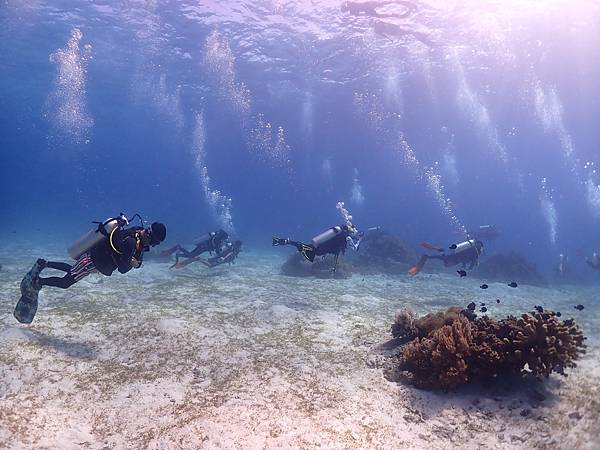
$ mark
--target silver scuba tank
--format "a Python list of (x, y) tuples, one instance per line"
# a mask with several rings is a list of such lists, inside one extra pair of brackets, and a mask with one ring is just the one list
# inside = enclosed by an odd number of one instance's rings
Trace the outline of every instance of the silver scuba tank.
[(332, 239), (342, 232), (341, 226), (334, 226), (325, 231), (318, 235), (312, 238), (312, 245), (316, 248), (324, 244)]
[(118, 218), (108, 218), (96, 228), (90, 230), (68, 248), (69, 255), (74, 259), (78, 259), (83, 254), (108, 237), (100, 231), (101, 226), (108, 235), (116, 228), (120, 225), (129, 223), (127, 219), (124, 215), (120, 215)]
[(202, 243), (208, 242), (213, 238), (215, 234), (214, 232), (210, 232), (210, 233), (205, 234), (194, 240), (194, 245), (198, 245)]
[(451, 254), (456, 254), (461, 253), (469, 249), (473, 248), (477, 248), (475, 239), (471, 239), (457, 244), (455, 244), (456, 248), (451, 248)]

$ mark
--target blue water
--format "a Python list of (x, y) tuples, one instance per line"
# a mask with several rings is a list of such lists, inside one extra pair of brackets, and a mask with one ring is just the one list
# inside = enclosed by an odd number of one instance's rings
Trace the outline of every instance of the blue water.
[(597, 275), (583, 263), (583, 257), (600, 248), (600, 189), (598, 135), (600, 87), (600, 5), (592, 1), (414, 2), (414, 8), (383, 1), (378, 13), (388, 18), (341, 9), (339, 1), (198, 2), (4, 1), (0, 5), (0, 184), (2, 215), (1, 240), (66, 246), (88, 228), (90, 222), (121, 212), (167, 223), (169, 243), (186, 242), (209, 230), (226, 226), (252, 249), (268, 249), (272, 233), (305, 239), (342, 220), (334, 205), (343, 200), (360, 228), (382, 226), (416, 247), (423, 239), (443, 246), (464, 237), (466, 228), (493, 223), (502, 233), (488, 253), (517, 251), (549, 273), (563, 252), (576, 270), (589, 277)]
[[(596, 296), (600, 274), (583, 261), (600, 247), (600, 3), (596, 0), (318, 0), (199, 1), (183, 0), (0, 0), (0, 292), (0, 448), (444, 448), (599, 448), (598, 409), (600, 318)], [(373, 349), (389, 338), (395, 311), (408, 307), (420, 315), (470, 303), (486, 304), (492, 318), (521, 314), (539, 305), (576, 320), (587, 337), (588, 350), (566, 379), (554, 374), (532, 394), (530, 386), (488, 389), (487, 385), (455, 393), (427, 393), (385, 379)], [(551, 283), (541, 287), (521, 283), (513, 290), (501, 279), (460, 278), (432, 263), (414, 279), (403, 273), (408, 263), (388, 260), (358, 272), (366, 243), (354, 260), (355, 274), (346, 280), (283, 276), (281, 266), (296, 249), (270, 247), (273, 234), (305, 241), (343, 220), (337, 203), (342, 201), (360, 230), (378, 226), (404, 241), (419, 255), (422, 240), (443, 247), (463, 240), (473, 228), (490, 223), (501, 235), (486, 245), (484, 257), (515, 251), (534, 264)], [(37, 257), (69, 261), (66, 249), (97, 221), (121, 213), (167, 224), (167, 240), (158, 250), (180, 243), (187, 247), (205, 232), (223, 228), (245, 245), (235, 265), (209, 269), (199, 263), (181, 270), (169, 269), (173, 261), (153, 259), (124, 275), (86, 277), (68, 290), (42, 288), (34, 323), (18, 324), (13, 316), (21, 279)], [(557, 281), (553, 273), (561, 253), (568, 256), (573, 277)]]

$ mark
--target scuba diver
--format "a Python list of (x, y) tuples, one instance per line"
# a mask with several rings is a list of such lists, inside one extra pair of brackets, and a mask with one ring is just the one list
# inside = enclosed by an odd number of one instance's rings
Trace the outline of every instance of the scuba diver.
[[(341, 12), (347, 12), (351, 15), (355, 16), (359, 16), (363, 15), (372, 17), (383, 18), (404, 18), (415, 12), (417, 10), (417, 6), (410, 2), (401, 0), (389, 0), (385, 1), (369, 1), (361, 2), (345, 1), (341, 6)], [(401, 5), (407, 9), (401, 14), (383, 14), (377, 11), (377, 9), (390, 5)]]
[(241, 251), (242, 249), (242, 242), (239, 240), (231, 242), (225, 242), (222, 247), (218, 250), (214, 256), (208, 259), (197, 258), (198, 261), (204, 264), (208, 267), (211, 268), (227, 263), (231, 264), (235, 263), (235, 260)]
[[(208, 252), (211, 254), (218, 251), (228, 239), (228, 233), (221, 229), (211, 232), (203, 236), (196, 241), (195, 247), (192, 251), (188, 251), (179, 244), (171, 248), (165, 250), (159, 255), (162, 257), (169, 256), (176, 252), (176, 261), (170, 268), (183, 268), (190, 264), (199, 260), (197, 257), (203, 253)], [(185, 258), (185, 261), (179, 262), (179, 258)]]
[(596, 252), (594, 252), (591, 258), (585, 257), (585, 261), (591, 268), (596, 269), (600, 269), (600, 255)]
[(334, 255), (335, 260), (332, 272), (336, 271), (338, 259), (340, 254), (344, 254), (347, 246), (350, 245), (353, 250), (358, 251), (360, 243), (363, 233), (360, 232), (350, 223), (342, 225), (334, 226), (314, 237), (308, 245), (298, 241), (292, 241), (288, 238), (282, 238), (272, 237), (272, 246), (293, 245), (309, 262), (313, 262), (316, 256), (324, 256), (328, 254)]
[(559, 253), (559, 260), (557, 265), (555, 268), (555, 275), (557, 278), (561, 278), (563, 279), (568, 277), (570, 273), (570, 267), (569, 263), (568, 258), (567, 256), (561, 253), (560, 255)]
[[(99, 272), (106, 276), (111, 276), (116, 269), (123, 274), (134, 268), (140, 268), (143, 260), (143, 252), (148, 252), (151, 246), (156, 246), (166, 238), (166, 228), (164, 224), (155, 222), (148, 228), (138, 226), (125, 228), (129, 223), (126, 217), (122, 214), (115, 218), (110, 218), (103, 222), (98, 222), (98, 226), (84, 235), (68, 249), (69, 255), (76, 260), (73, 265), (62, 262), (47, 261), (40, 258), (21, 282), (21, 297), (15, 308), (14, 315), (17, 320), (22, 323), (31, 323), (37, 310), (39, 291), (45, 286), (57, 287), (63, 289), (67, 289), (91, 273)], [(43, 278), (38, 275), (46, 268), (52, 268), (66, 273), (63, 277), (51, 277)]]
[(424, 242), (421, 245), (425, 248), (437, 251), (441, 253), (440, 255), (423, 255), (414, 267), (410, 269), (408, 273), (410, 276), (414, 276), (420, 272), (423, 268), (428, 259), (435, 259), (442, 260), (447, 268), (461, 263), (464, 270), (469, 263), (468, 271), (472, 269), (479, 263), (479, 259), (483, 251), (483, 243), (475, 239), (470, 239), (460, 243), (449, 246), (450, 251), (447, 255), (444, 249), (435, 247), (428, 243)]

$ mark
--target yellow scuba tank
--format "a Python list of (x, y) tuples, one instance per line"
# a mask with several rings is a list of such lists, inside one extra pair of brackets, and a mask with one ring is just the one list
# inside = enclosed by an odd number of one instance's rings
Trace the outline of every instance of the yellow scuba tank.
[(106, 219), (104, 222), (99, 223), (97, 227), (90, 230), (79, 239), (72, 244), (68, 249), (69, 255), (74, 259), (78, 259), (83, 254), (108, 237), (117, 227), (126, 225), (129, 223), (124, 214), (120, 214), (118, 217)]

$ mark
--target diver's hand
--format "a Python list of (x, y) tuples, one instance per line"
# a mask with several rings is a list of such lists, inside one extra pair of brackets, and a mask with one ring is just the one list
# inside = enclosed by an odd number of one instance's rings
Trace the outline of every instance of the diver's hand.
[(139, 261), (134, 257), (131, 258), (131, 263), (132, 267), (137, 269), (138, 268), (141, 266), (141, 261)]

